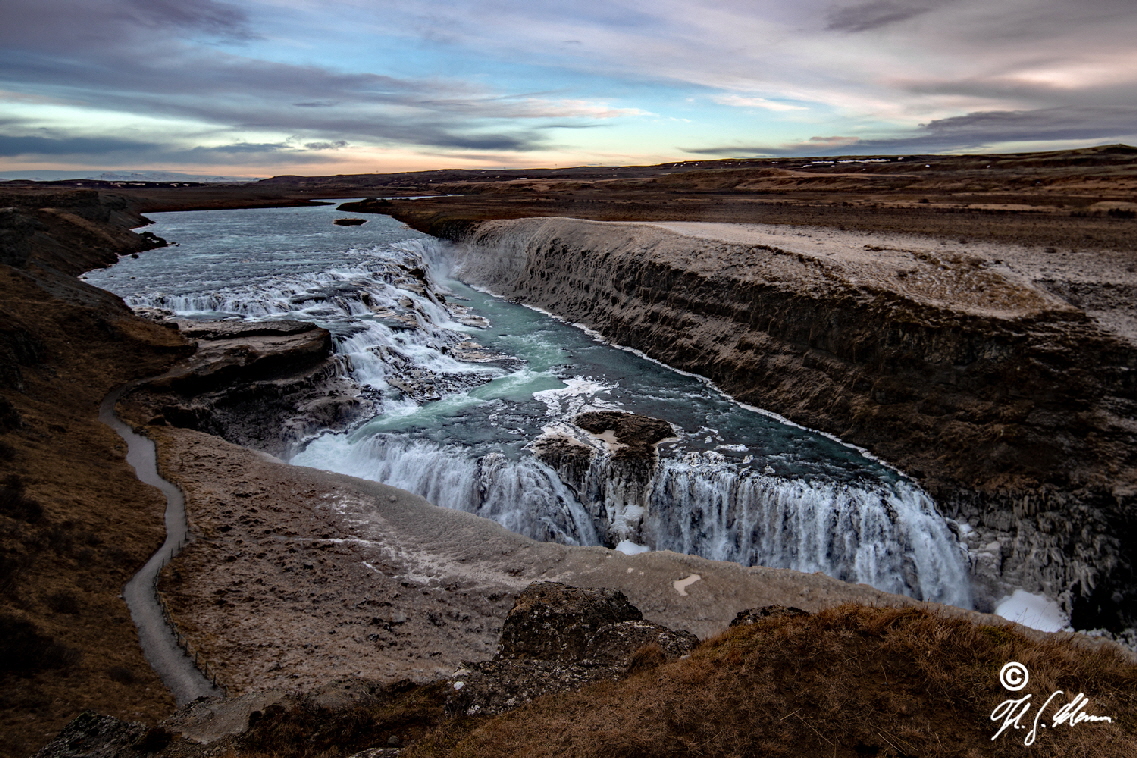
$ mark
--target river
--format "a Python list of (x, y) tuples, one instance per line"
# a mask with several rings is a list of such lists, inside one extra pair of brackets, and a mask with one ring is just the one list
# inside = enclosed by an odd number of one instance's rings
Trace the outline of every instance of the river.
[[(852, 446), (735, 402), (698, 377), (677, 372), (544, 313), (472, 289), (449, 276), (449, 246), (384, 216), (370, 216), (364, 226), (336, 227), (331, 220), (348, 214), (327, 207), (157, 213), (151, 231), (178, 245), (125, 258), (111, 268), (88, 273), (86, 281), (121, 295), (131, 307), (164, 309), (183, 319), (295, 319), (315, 322), (333, 332), (340, 367), (377, 413), (345, 433), (320, 433), (291, 452), (290, 462), (376, 480), (416, 492), (437, 504), (485, 516), (534, 539), (615, 547), (628, 552), (665, 549), (742, 563), (814, 571), (926, 600), (970, 607), (966, 552), (929, 497), (907, 478)], [(658, 460), (636, 468), (619, 457), (620, 444), (609, 435), (589, 433), (574, 421), (588, 411), (633, 413), (667, 421), (673, 434), (658, 444)], [(540, 451), (551, 442), (570, 445), (584, 463), (571, 473)]]

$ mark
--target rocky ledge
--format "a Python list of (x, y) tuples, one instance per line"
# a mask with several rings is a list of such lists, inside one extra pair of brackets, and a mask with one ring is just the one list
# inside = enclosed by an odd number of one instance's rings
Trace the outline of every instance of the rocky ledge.
[(371, 408), (334, 353), (330, 331), (309, 323), (293, 321), (254, 322), (219, 322), (173, 321), (161, 313), (146, 314), (176, 328), (196, 345), (196, 353), (167, 373), (146, 383), (125, 402), (126, 413), (141, 423), (165, 424), (212, 433), (236, 443), (277, 455), (287, 454), (296, 443), (318, 430), (343, 428)]

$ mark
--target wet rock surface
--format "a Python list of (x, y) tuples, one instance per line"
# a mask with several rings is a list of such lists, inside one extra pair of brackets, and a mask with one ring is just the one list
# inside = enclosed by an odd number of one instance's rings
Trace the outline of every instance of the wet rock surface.
[(656, 454), (656, 443), (675, 435), (670, 423), (659, 419), (634, 414), (609, 411), (594, 411), (580, 414), (574, 418), (574, 424), (591, 433), (599, 435), (611, 431), (616, 441), (613, 457), (617, 459), (632, 458), (644, 458), (653, 459)]
[(375, 198), (373, 197), (358, 201), (343, 203), (337, 206), (337, 210), (352, 212), (375, 213), (384, 213), (388, 211), (392, 208), (392, 204), (385, 198)]

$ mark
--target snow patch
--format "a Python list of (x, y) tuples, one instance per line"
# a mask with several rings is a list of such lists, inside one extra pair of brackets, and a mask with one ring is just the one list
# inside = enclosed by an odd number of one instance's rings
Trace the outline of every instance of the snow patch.
[(692, 574), (683, 579), (673, 581), (673, 586), (680, 596), (688, 596), (686, 589), (692, 584), (701, 580), (701, 576), (698, 574)]

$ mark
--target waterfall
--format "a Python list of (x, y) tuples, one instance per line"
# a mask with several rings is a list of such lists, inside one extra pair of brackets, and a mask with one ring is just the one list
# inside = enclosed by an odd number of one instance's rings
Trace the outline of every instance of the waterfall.
[(381, 482), (413, 492), (434, 503), (492, 519), (512, 531), (542, 541), (554, 541), (570, 545), (598, 545), (599, 539), (591, 519), (571, 492), (549, 467), (529, 456), (514, 460), (496, 451), (476, 458), (459, 448), (388, 434), (379, 434), (354, 442), (350, 435), (323, 435), (290, 462)]
[[(161, 308), (186, 319), (309, 320), (330, 330), (345, 370), (380, 413), (348, 434), (325, 433), (308, 442), (291, 462), (371, 479), (410, 490), (437, 504), (484, 516), (531, 538), (571, 545), (614, 545), (623, 541), (721, 560), (825, 574), (925, 600), (970, 607), (967, 557), (926, 494), (882, 465), (837, 442), (743, 408), (698, 381), (597, 341), (578, 329), (452, 282), (441, 283), (445, 245), (376, 218), (368, 227), (391, 238), (383, 245), (313, 249), (333, 238), (324, 233), (305, 250), (281, 250), (283, 236), (264, 243), (255, 211), (248, 211), (247, 237), (216, 238), (201, 234), (200, 242), (121, 262), (112, 270), (88, 274), (89, 281), (117, 292), (133, 307)], [(677, 436), (654, 453), (634, 460), (611, 453), (619, 447), (572, 424), (578, 413), (601, 410), (657, 416), (673, 426)], [(177, 214), (187, 227), (214, 216)], [(303, 213), (286, 216), (296, 233), (304, 230)]]
[(690, 455), (684, 460), (662, 461), (646, 509), (644, 531), (647, 542), (655, 548), (697, 554), (713, 559), (826, 574), (844, 580), (868, 584), (879, 589), (920, 599), (965, 607), (971, 606), (966, 556), (926, 494), (906, 481), (845, 483), (783, 479)]

